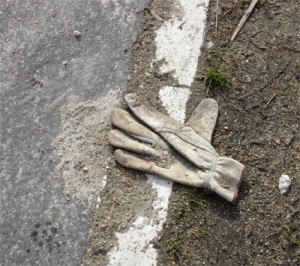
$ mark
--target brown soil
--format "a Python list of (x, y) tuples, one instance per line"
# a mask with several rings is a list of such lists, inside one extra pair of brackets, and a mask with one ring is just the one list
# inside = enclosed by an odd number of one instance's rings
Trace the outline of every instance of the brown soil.
[[(178, 185), (173, 194), (168, 219), (160, 240), (156, 243), (160, 251), (160, 265), (169, 265), (170, 259), (179, 265), (300, 265), (300, 236), (299, 167), (300, 151), (299, 136), (299, 32), (296, 25), (299, 25), (299, 6), (292, 1), (270, 1), (260, 2), (250, 18), (234, 42), (229, 41), (231, 35), (248, 5), (250, 1), (229, 1), (221, 7), (218, 24), (218, 34), (216, 34), (215, 19), (215, 1), (211, 1), (208, 15), (207, 32), (198, 68), (199, 82), (194, 83), (192, 96), (188, 106), (189, 114), (201, 99), (208, 96), (217, 100), (221, 109), (213, 143), (220, 154), (229, 155), (239, 160), (247, 166), (247, 172), (241, 189), (238, 204), (232, 205), (213, 195), (205, 193), (201, 190), (191, 189)], [(211, 90), (206, 96), (206, 89), (202, 78), (210, 66), (218, 66), (225, 69), (229, 75), (235, 79), (236, 85), (235, 90)], [(282, 196), (278, 189), (278, 178), (285, 173), (294, 180), (288, 195)], [(207, 44), (211, 40), (214, 44), (213, 49), (207, 49)]]
[[(219, 117), (212, 144), (220, 154), (233, 157), (246, 165), (247, 171), (240, 192), (238, 201), (235, 205), (228, 203), (214, 194), (202, 190), (175, 184), (171, 198), (168, 217), (163, 230), (155, 243), (159, 256), (159, 265), (300, 265), (300, 183), (299, 178), (300, 160), (299, 105), (300, 101), (299, 82), (299, 19), (300, 9), (299, 4), (292, 0), (282, 1), (268, 0), (259, 2), (245, 25), (234, 42), (230, 42), (231, 35), (251, 1), (219, 1), (217, 33), (215, 22), (216, 1), (212, 0), (208, 11), (207, 32), (199, 61), (197, 73), (187, 111), (187, 117), (203, 98), (211, 97), (218, 101), (220, 110)], [(144, 204), (151, 204), (152, 195), (149, 187), (146, 191), (141, 191), (140, 182), (146, 183), (143, 175), (123, 168), (112, 161), (108, 171), (111, 177), (103, 193), (103, 203), (100, 208), (94, 210), (94, 223), (91, 244), (85, 259), (85, 265), (104, 265), (107, 261), (104, 256), (115, 241), (114, 231), (126, 230), (132, 221), (131, 218), (140, 213), (136, 207), (139, 203), (130, 202), (145, 196)], [(143, 30), (133, 48), (133, 58), (135, 65), (129, 83), (129, 91), (142, 96), (153, 106), (159, 110), (165, 112), (158, 98), (158, 90), (165, 85), (177, 85), (176, 81), (169, 74), (160, 75), (159, 70), (159, 63), (152, 65), (155, 57), (155, 32), (165, 20), (169, 19), (173, 7), (170, 1), (154, 0), (144, 14)], [(235, 88), (207, 90), (204, 80), (207, 69), (212, 66), (223, 67), (235, 82)], [(288, 174), (292, 180), (292, 185), (287, 195), (281, 195), (278, 188), (278, 179), (283, 174)], [(126, 219), (118, 213), (127, 205), (126, 211)], [(207, 46), (208, 42), (214, 43), (212, 49)], [(111, 219), (120, 220), (116, 223), (110, 223)], [(108, 218), (106, 212), (112, 209)], [(140, 197), (134, 197), (134, 193), (138, 193)]]

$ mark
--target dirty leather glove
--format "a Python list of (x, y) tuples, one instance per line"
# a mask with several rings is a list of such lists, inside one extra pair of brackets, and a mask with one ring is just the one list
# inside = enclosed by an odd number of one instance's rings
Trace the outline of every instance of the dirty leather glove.
[[(197, 124), (197, 113), (195, 117), (185, 125), (157, 111), (139, 98), (134, 94), (126, 94), (125, 99), (128, 106), (138, 119), (142, 121), (158, 134), (177, 151), (189, 161), (199, 168), (198, 175), (201, 180), (200, 185), (201, 186), (215, 192), (229, 201), (235, 202), (245, 167), (237, 161), (228, 157), (219, 156), (208, 140), (199, 134), (191, 127), (188, 125), (193, 125)], [(206, 109), (201, 107), (201, 103), (197, 108), (199, 117), (202, 113), (203, 117), (207, 117), (211, 111), (210, 108)], [(212, 135), (213, 126), (209, 126), (210, 136)], [(208, 126), (207, 124), (198, 127), (199, 130)]]
[[(172, 157), (168, 145), (157, 135), (142, 125), (137, 122), (126, 112), (119, 109), (113, 112), (111, 120), (113, 125), (127, 133), (127, 135), (118, 130), (113, 130), (109, 132), (108, 137), (110, 144), (116, 147), (139, 154), (139, 158), (118, 148), (115, 152), (115, 157), (118, 162), (126, 167), (157, 175), (180, 183), (197, 187), (203, 187), (215, 192), (230, 202), (234, 202), (237, 196), (244, 166), (233, 159), (217, 155), (210, 143), (212, 135), (216, 122), (218, 114), (218, 107), (216, 102), (212, 99), (206, 99), (201, 102), (195, 110), (186, 125), (178, 122), (158, 112), (132, 94), (125, 95), (127, 104), (137, 117), (148, 125), (156, 132), (160, 134), (163, 138), (189, 161), (194, 164), (191, 164), (177, 157)], [(150, 148), (146, 143), (153, 145)], [(142, 155), (148, 155), (148, 158), (141, 156)]]

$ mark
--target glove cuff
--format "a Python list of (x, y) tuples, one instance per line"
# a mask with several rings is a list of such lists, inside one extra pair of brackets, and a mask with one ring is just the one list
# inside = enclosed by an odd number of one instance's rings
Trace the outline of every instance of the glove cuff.
[(239, 162), (231, 158), (227, 157), (215, 157), (210, 171), (207, 175), (202, 186), (216, 193), (230, 202), (234, 203), (237, 199), (239, 188), (243, 178), (245, 170), (245, 166)]

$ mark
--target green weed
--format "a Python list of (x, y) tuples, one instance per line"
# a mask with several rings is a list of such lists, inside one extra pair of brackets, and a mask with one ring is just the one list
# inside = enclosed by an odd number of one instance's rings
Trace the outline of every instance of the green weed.
[(283, 226), (283, 229), (291, 244), (298, 245), (300, 245), (300, 240), (293, 231), (288, 225), (284, 225), (286, 226)]
[(233, 82), (231, 78), (227, 75), (224, 69), (214, 66), (210, 68), (207, 71), (205, 79), (205, 83), (207, 87), (207, 91), (211, 90), (209, 89), (232, 88), (233, 86)]
[(210, 234), (208, 230), (206, 229), (202, 229), (198, 231), (198, 235), (199, 237), (204, 239), (208, 238), (208, 237)]
[(185, 208), (181, 207), (176, 207), (174, 211), (174, 215), (177, 220), (178, 220), (184, 217), (185, 212)]
[(197, 189), (188, 189), (185, 193), (185, 194), (187, 197), (188, 204), (191, 206), (194, 206), (201, 207), (203, 204), (197, 193)]
[(180, 257), (183, 251), (184, 250), (182, 245), (180, 241), (171, 239), (167, 241), (167, 251), (169, 254), (171, 256), (177, 260), (179, 260)]

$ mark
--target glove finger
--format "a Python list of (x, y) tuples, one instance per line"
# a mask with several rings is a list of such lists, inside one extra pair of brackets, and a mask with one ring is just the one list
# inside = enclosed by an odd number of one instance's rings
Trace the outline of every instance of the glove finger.
[(122, 130), (135, 138), (140, 140), (151, 145), (153, 148), (156, 147), (161, 150), (169, 150), (169, 147), (167, 143), (159, 136), (144, 126), (133, 119), (129, 113), (123, 110), (119, 109), (115, 109), (112, 113), (111, 118), (111, 123), (116, 127)]
[(191, 186), (197, 187), (201, 187), (203, 183), (203, 178), (200, 176), (205, 174), (200, 171), (193, 171), (184, 165), (180, 163), (173, 164), (169, 168), (165, 168), (157, 166), (154, 162), (141, 159), (127, 153), (122, 150), (117, 149), (114, 154), (116, 161), (122, 165), (127, 168), (133, 169), (156, 175), (167, 179), (172, 181)]
[(186, 123), (187, 126), (189, 126), (195, 131), (202, 137), (210, 143), (212, 138), (213, 132), (217, 121), (218, 115), (218, 106), (217, 102), (213, 99), (209, 98), (206, 98), (196, 107), (192, 114), (190, 118)]
[(184, 127), (184, 124), (181, 123), (164, 114), (159, 112), (142, 100), (134, 94), (126, 94), (125, 96), (125, 100), (128, 106), (135, 115), (142, 121), (156, 132), (157, 132), (157, 129), (164, 127), (170, 127), (175, 128)]
[[(207, 167), (210, 167), (211, 163), (207, 164), (206, 161), (210, 161), (217, 155), (214, 149), (209, 142), (208, 142), (199, 135), (190, 127), (185, 127), (185, 125), (161, 113), (156, 110), (143, 101), (134, 94), (128, 94), (124, 96), (129, 107), (137, 117), (151, 127), (154, 131), (158, 133), (176, 150), (184, 156), (189, 160), (201, 168), (207, 169)], [(203, 161), (203, 157), (207, 157), (204, 163)]]
[(196, 170), (192, 167), (179, 162), (172, 165), (167, 168), (159, 167), (155, 163), (151, 161), (147, 161), (134, 156), (127, 153), (122, 150), (117, 149), (114, 154), (116, 161), (124, 167), (144, 172), (165, 178), (172, 181), (183, 184), (195, 187), (203, 187), (215, 192), (217, 194), (230, 202), (235, 203), (240, 183), (236, 186), (231, 188), (221, 186), (217, 181), (211, 178), (207, 179), (209, 177), (207, 171)]
[(118, 149), (114, 152), (114, 156), (117, 162), (121, 164), (123, 166), (127, 168), (143, 171), (150, 174), (156, 174), (155, 167), (155, 163), (152, 161), (147, 161), (145, 160), (132, 155), (122, 150)]
[(152, 148), (145, 144), (137, 142), (124, 134), (121, 131), (117, 130), (110, 130), (108, 133), (108, 140), (111, 145), (115, 147), (135, 152), (135, 153), (153, 156), (154, 158), (158, 159), (162, 157), (162, 154), (158, 151)]

